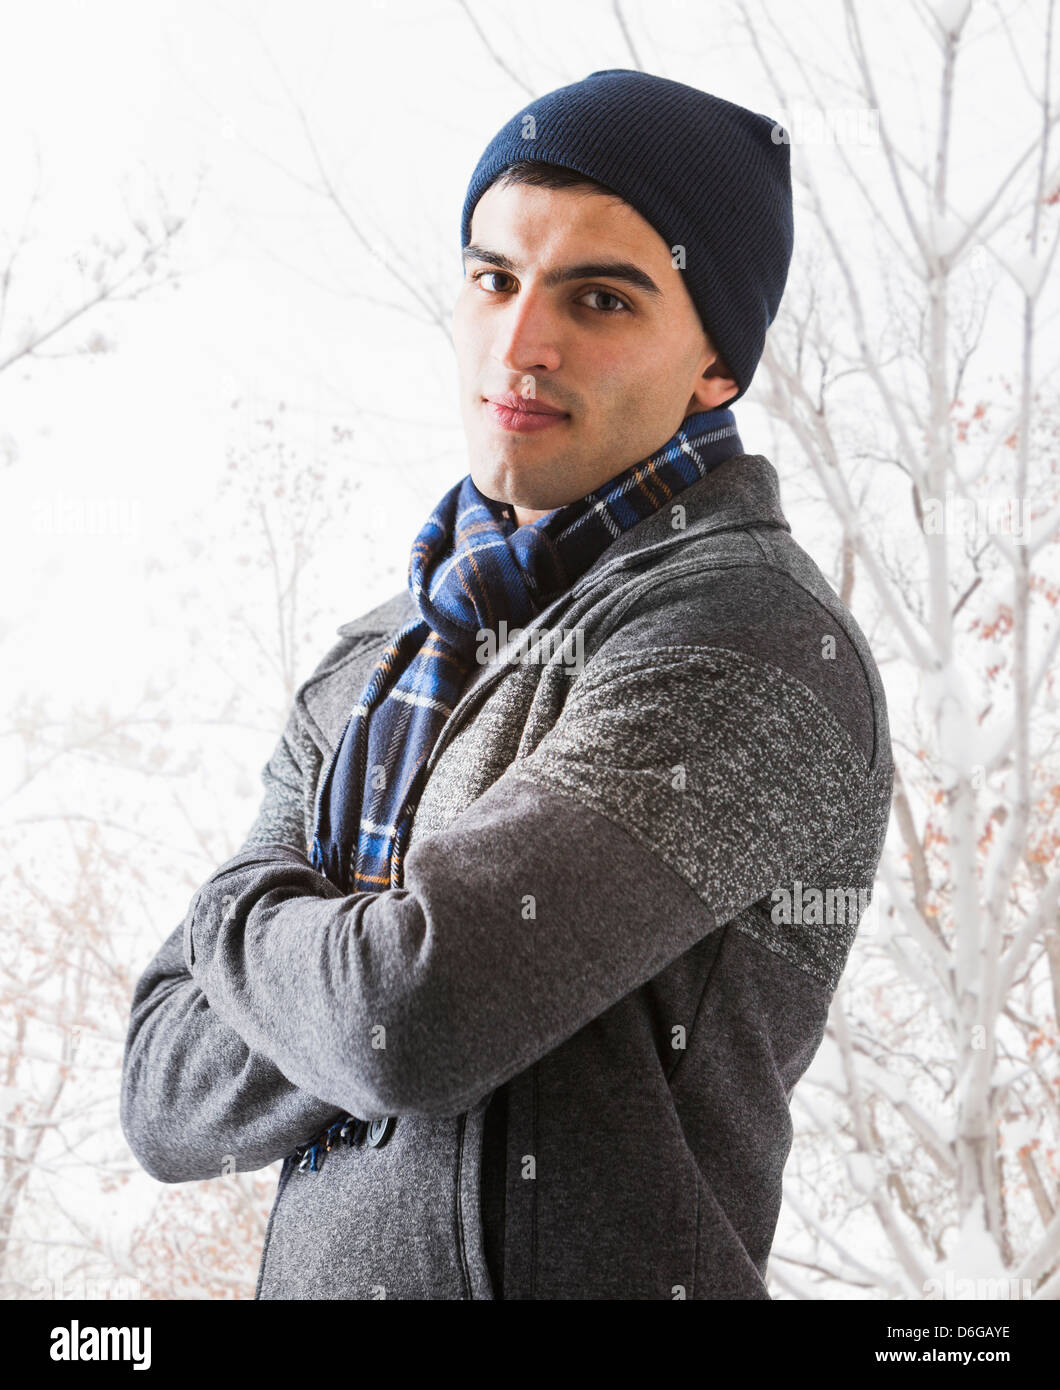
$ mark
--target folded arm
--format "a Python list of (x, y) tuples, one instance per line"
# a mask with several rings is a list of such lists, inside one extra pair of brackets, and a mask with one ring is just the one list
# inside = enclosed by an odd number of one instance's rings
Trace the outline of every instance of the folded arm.
[(267, 1056), (249, 1047), (215, 1012), (184, 967), (182, 924), (166, 940), (137, 984), (125, 1049), (121, 1096), (121, 1122), (127, 1141), (141, 1166), (160, 1182), (180, 1182), (263, 1168), (288, 1153), (335, 1115), (335, 1106), (293, 1085)]
[[(266, 1167), (315, 1133), (335, 1112), (335, 1106), (294, 1084), (267, 1055), (253, 1048), (215, 1012), (187, 969), (183, 951), (185, 923), (181, 922), (162, 945), (140, 978), (134, 993), (124, 1052), (119, 1114), (126, 1139), (144, 1170), (162, 1182), (181, 1182)], [(294, 713), (263, 773), (264, 799), (243, 850), (265, 840), (297, 848), (305, 842), (303, 802), (306, 779), (314, 770), (303, 768), (298, 752), (298, 726)], [(323, 670), (344, 644), (332, 648), (317, 670)]]
[(853, 834), (867, 774), (866, 762), (824, 703), (777, 667), (733, 651), (686, 645), (609, 655), (607, 643), (574, 685), (561, 717), (529, 755), (520, 759), (446, 828), (413, 842), (401, 890), (343, 895), (288, 843), (259, 844), (228, 861), (195, 895), (183, 926), (186, 960), (211, 1009), (296, 1085), (360, 1116), (458, 1114), (571, 1036), (717, 928)]

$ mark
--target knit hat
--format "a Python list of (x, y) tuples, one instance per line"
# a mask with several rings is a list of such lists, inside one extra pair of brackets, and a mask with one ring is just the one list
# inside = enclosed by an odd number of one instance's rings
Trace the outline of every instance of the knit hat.
[(724, 404), (731, 406), (750, 384), (783, 292), (794, 243), (788, 135), (773, 119), (683, 84), (635, 70), (604, 70), (542, 96), (513, 116), (491, 140), (473, 172), (463, 207), (460, 248), (469, 244), (472, 212), (486, 189), (509, 164), (528, 159), (552, 163), (580, 172), (619, 195), (659, 232), (674, 255), (706, 332), (731, 370), (740, 390)]

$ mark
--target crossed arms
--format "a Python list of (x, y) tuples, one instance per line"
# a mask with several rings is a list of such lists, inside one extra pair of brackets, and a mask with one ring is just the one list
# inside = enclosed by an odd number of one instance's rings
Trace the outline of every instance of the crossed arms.
[(850, 836), (863, 784), (865, 761), (821, 701), (778, 668), (733, 651), (695, 645), (632, 651), (605, 645), (580, 675), (554, 728), (445, 828), (413, 841), (400, 890), (345, 895), (311, 867), (303, 851), (303, 774), (291, 723), (264, 773), (265, 797), (258, 821), (272, 838), (247, 845), (206, 881), (136, 987), (124, 1059), (121, 1107), (123, 1131), (142, 1166), (160, 1181), (177, 1182), (260, 1168), (285, 1155), (342, 1110), (364, 1117), (457, 1115), (560, 1044), (813, 858)]

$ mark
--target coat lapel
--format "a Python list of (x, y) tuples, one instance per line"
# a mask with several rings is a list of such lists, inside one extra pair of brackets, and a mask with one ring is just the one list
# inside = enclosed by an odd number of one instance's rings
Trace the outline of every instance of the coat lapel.
[[(680, 493), (678, 504), (684, 508), (683, 527), (674, 527), (672, 508), (666, 505), (618, 536), (567, 592), (559, 596), (526, 625), (526, 632), (548, 627), (572, 602), (579, 600), (614, 572), (649, 562), (662, 563), (669, 555), (713, 533), (759, 525), (791, 529), (781, 509), (777, 471), (764, 456), (741, 454), (726, 460)], [(310, 681), (299, 693), (300, 704), (320, 733), (329, 757), (343, 731), (352, 702), (359, 697), (387, 639), (418, 612), (407, 586), (380, 605), (338, 629), (341, 636), (363, 640), (347, 660)], [(491, 660), (473, 670), (430, 755), (427, 767), (431, 769), (451, 738), (460, 730), (479, 696), (511, 668), (502, 646)]]

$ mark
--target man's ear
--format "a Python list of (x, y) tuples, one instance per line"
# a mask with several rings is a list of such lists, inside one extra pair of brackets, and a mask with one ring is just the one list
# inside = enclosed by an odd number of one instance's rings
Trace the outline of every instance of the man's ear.
[(686, 415), (720, 407), (739, 392), (739, 385), (732, 376), (730, 369), (708, 337), (706, 341), (708, 353), (713, 354), (713, 359), (703, 372), (696, 384)]

